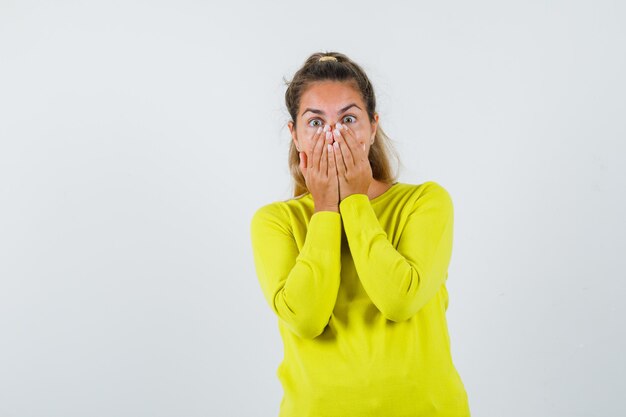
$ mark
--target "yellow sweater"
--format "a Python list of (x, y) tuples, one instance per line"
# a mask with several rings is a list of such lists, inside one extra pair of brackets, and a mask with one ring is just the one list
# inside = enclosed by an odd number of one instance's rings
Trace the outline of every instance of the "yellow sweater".
[(284, 392), (278, 417), (469, 417), (470, 413), (466, 391), (452, 360), (446, 317), (448, 298), (446, 286), (453, 239), (453, 205), (449, 193), (438, 183), (431, 181), (418, 185), (397, 182), (383, 194), (371, 200), (364, 194), (352, 194), (339, 203), (340, 213), (329, 211), (314, 212), (314, 203), (310, 193), (285, 201), (277, 201), (260, 207), (252, 217), (250, 230), (256, 271), (264, 297), (277, 317), (284, 348), (284, 359), (276, 371)]

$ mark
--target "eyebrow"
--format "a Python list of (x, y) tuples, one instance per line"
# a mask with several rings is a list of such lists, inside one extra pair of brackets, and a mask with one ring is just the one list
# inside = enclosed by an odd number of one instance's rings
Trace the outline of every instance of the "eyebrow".
[[(339, 110), (337, 114), (338, 115), (344, 112), (353, 106), (358, 108), (362, 110), (359, 106), (354, 103), (352, 103)], [(302, 116), (308, 111), (318, 114), (324, 115), (325, 114), (323, 111), (316, 109), (308, 108), (300, 115)]]

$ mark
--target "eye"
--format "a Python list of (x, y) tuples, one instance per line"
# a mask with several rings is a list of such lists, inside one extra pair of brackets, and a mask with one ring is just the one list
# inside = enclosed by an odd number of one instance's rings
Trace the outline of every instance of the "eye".
[(349, 123), (354, 123), (356, 122), (356, 118), (353, 116), (347, 116), (343, 119), (345, 122), (346, 118), (350, 118), (354, 120), (355, 121), (353, 121)]
[(308, 124), (309, 126), (316, 127), (322, 126), (321, 121), (320, 124), (314, 124), (312, 125), (311, 123), (316, 121), (320, 121), (320, 119), (312, 119)]

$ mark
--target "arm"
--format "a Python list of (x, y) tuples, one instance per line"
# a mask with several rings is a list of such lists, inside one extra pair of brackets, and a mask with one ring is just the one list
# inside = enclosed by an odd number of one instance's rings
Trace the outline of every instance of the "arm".
[(340, 202), (340, 211), (347, 239), (358, 275), (365, 290), (373, 302), (387, 319), (397, 322), (411, 318), (435, 295), (447, 278), (447, 271), (451, 257), (453, 234), (453, 206), (451, 198), (447, 191), (437, 183), (431, 182), (417, 199), (406, 221), (396, 251), (378, 220), (366, 194), (352, 194)]
[(299, 253), (294, 237), (287, 224), (281, 207), (272, 204), (263, 207), (254, 214), (251, 223), (251, 235), (255, 267), (260, 284), (265, 298), (272, 309), (291, 331), (300, 337), (312, 339), (320, 335), (328, 323), (335, 304), (340, 282), (341, 254), (341, 218), (339, 212), (321, 211), (312, 214), (304, 243)]

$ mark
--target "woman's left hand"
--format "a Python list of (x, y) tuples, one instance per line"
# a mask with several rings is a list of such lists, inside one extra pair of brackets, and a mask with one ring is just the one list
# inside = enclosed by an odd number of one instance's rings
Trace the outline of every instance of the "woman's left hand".
[(340, 201), (352, 194), (367, 194), (369, 186), (373, 179), (371, 167), (365, 147), (365, 143), (357, 138), (354, 132), (345, 125), (336, 124), (341, 127), (333, 130), (334, 140), (333, 149), (332, 153), (335, 157), (339, 183), (339, 197)]

